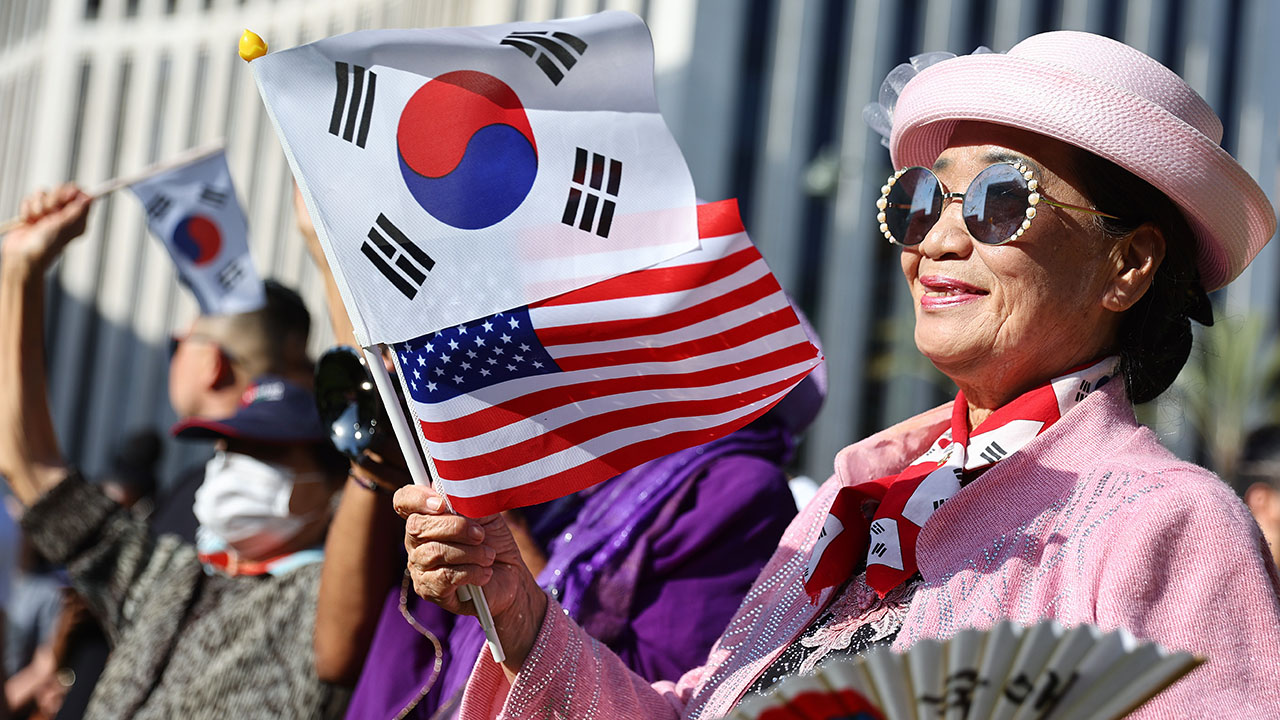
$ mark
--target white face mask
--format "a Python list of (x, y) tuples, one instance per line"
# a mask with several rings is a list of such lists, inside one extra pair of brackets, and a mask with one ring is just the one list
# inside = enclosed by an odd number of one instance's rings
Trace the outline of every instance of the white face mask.
[(202, 528), (219, 537), (246, 558), (265, 559), (291, 541), (321, 510), (303, 515), (291, 514), (289, 506), (294, 486), (301, 483), (320, 481), (320, 473), (297, 474), (283, 466), (264, 462), (243, 454), (228, 452), (219, 452), (207, 463), (204, 482), (195, 494), (194, 513)]

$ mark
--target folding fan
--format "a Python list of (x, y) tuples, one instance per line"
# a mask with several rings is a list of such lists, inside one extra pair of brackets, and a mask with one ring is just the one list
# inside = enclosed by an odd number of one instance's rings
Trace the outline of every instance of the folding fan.
[(768, 694), (746, 697), (727, 720), (908, 720), (931, 718), (950, 720), (1106, 720), (1130, 713), (1205, 660), (1185, 652), (1171, 652), (1153, 643), (1141, 641), (1122, 629), (1105, 633), (1093, 625), (1081, 625), (1067, 629), (1050, 620), (1026, 628), (1006, 621), (986, 631), (967, 629), (945, 641), (921, 640), (901, 655), (880, 647), (858, 657), (824, 664), (815, 674), (789, 677), (776, 685)]

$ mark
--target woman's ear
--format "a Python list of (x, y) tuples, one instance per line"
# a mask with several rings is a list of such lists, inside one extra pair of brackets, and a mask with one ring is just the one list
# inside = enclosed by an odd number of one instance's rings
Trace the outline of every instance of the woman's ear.
[(1119, 313), (1127, 311), (1142, 297), (1152, 284), (1155, 274), (1165, 255), (1166, 243), (1162, 231), (1153, 223), (1145, 223), (1119, 241), (1111, 254), (1115, 273), (1103, 299), (1103, 304), (1106, 309)]

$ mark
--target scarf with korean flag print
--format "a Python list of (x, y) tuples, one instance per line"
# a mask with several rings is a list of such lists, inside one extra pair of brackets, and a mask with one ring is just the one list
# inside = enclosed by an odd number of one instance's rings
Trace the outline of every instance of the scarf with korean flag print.
[(804, 589), (815, 603), (821, 591), (847, 581), (865, 557), (866, 582), (882, 597), (917, 573), (915, 546), (918, 534), (929, 517), (968, 482), (987, 469), (1022, 449), (1091, 393), (1115, 378), (1119, 360), (1113, 356), (1072, 370), (1024, 394), (994, 412), (971, 432), (968, 423), (967, 403), (962, 392), (956, 396), (951, 424), (924, 454), (899, 473), (839, 490), (808, 561)]

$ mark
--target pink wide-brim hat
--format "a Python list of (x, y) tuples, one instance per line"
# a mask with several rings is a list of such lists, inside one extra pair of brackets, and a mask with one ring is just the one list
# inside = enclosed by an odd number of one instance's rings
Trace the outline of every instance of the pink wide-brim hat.
[(1265, 194), (1245, 169), (1221, 148), (1222, 124), (1207, 103), (1179, 76), (1142, 52), (1112, 39), (1083, 32), (1060, 31), (1031, 36), (1005, 53), (976, 54), (947, 60), (924, 69), (905, 86), (893, 111), (890, 150), (894, 167), (930, 166), (947, 146), (957, 121), (979, 121), (1015, 127), (1064, 141), (1119, 165), (1163, 191), (1183, 212), (1197, 238), (1197, 262), (1205, 291), (1220, 289), (1238, 276), (1276, 231), (1276, 215)]

